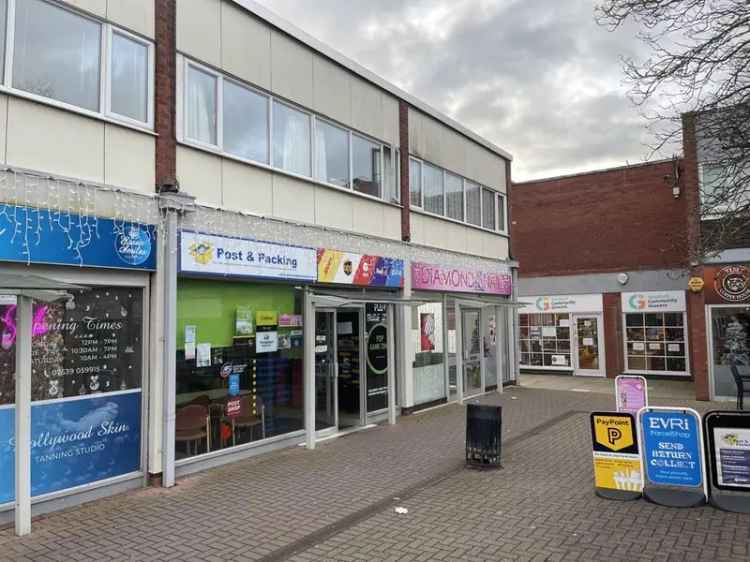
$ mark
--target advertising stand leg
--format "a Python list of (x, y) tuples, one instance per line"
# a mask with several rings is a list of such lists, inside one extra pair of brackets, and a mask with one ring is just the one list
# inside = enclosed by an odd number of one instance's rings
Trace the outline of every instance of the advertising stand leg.
[(740, 513), (750, 513), (750, 412), (726, 411), (711, 411), (704, 416), (703, 425), (705, 448), (709, 476), (711, 505), (726, 511)]

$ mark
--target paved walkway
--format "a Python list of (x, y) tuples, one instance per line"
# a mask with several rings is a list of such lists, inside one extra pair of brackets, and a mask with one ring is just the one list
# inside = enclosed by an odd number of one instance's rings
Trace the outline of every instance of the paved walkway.
[[(750, 517), (727, 514), (708, 507), (685, 510), (664, 509), (641, 501), (625, 503), (604, 501), (593, 495), (591, 457), (587, 421), (588, 410), (612, 408), (612, 398), (602, 394), (517, 388), (482, 399), (504, 406), (504, 470), (483, 472), (463, 469), (464, 408), (455, 404), (403, 419), (396, 427), (383, 426), (324, 443), (314, 452), (294, 448), (212, 470), (181, 480), (175, 490), (147, 489), (103, 500), (35, 520), (33, 535), (18, 540), (9, 529), (0, 530), (0, 560), (179, 560), (189, 561), (268, 560), (584, 560), (747, 560), (750, 553)], [(705, 409), (709, 404), (679, 402)], [(394, 508), (405, 507), (409, 513), (399, 515)]]
[[(526, 388), (532, 388), (552, 390), (560, 390), (576, 392), (587, 392), (614, 395), (614, 380), (609, 378), (546, 374), (521, 374), (519, 378), (520, 385)], [(691, 380), (651, 379), (647, 381), (650, 399), (655, 400), (664, 400), (676, 398), (689, 401), (695, 399), (695, 389), (694, 384)]]

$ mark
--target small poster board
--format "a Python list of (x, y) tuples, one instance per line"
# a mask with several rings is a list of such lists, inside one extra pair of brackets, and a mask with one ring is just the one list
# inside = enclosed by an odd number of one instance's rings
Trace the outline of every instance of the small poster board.
[(706, 445), (707, 468), (709, 475), (710, 496), (709, 500), (712, 505), (722, 510), (739, 513), (750, 513), (750, 412), (738, 411), (711, 411), (704, 416), (703, 423), (704, 438)]
[(648, 390), (647, 381), (643, 376), (627, 375), (618, 375), (615, 380), (616, 408), (618, 412), (627, 412), (636, 415), (640, 409), (648, 406)]
[(640, 410), (638, 414), (642, 449), (642, 461), (644, 481), (643, 496), (656, 504), (672, 507), (692, 507), (705, 504), (708, 495), (705, 475), (704, 450), (700, 415), (695, 410), (687, 408), (647, 407)]
[(638, 438), (634, 416), (630, 413), (616, 412), (593, 412), (590, 417), (592, 438), (595, 494), (604, 498), (623, 501), (639, 499), (642, 493), (642, 472)]

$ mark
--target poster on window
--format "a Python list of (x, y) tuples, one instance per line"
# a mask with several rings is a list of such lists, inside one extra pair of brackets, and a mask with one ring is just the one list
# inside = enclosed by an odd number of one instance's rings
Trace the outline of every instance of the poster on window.
[(366, 316), (367, 350), (366, 358), (367, 368), (367, 411), (370, 412), (385, 409), (388, 404), (388, 345), (387, 322), (387, 304), (366, 304)]
[[(31, 495), (37, 496), (67, 489), (134, 472), (140, 470), (141, 420), (141, 391), (136, 390), (32, 404), (31, 413)], [(0, 411), (0, 504), (14, 501), (15, 408), (5, 408)]]
[[(32, 401), (46, 400), (141, 388), (143, 309), (141, 289), (97, 287), (73, 292), (73, 298), (67, 302), (35, 303), (33, 308), (32, 341)], [(11, 373), (15, 372), (16, 305), (0, 307), (0, 403), (14, 403), (14, 382)]]
[(429, 352), (435, 350), (435, 342), (436, 330), (435, 317), (434, 313), (420, 313), (420, 342), (421, 340), (420, 350)]

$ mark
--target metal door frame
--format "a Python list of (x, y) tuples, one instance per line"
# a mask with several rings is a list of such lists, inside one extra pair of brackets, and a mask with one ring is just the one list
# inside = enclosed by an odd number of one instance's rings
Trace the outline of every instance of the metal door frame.
[[(461, 378), (459, 399), (465, 399), (474, 397), (484, 393), (485, 385), (485, 362), (483, 350), (482, 331), (483, 307), (473, 304), (463, 304), (456, 302), (460, 312), (459, 319), (461, 327), (461, 369), (460, 374)], [(478, 318), (479, 330), (479, 352), (480, 374), (480, 389), (476, 392), (468, 396), (465, 381), (465, 361), (468, 356), (465, 352), (464, 347), (464, 326), (463, 321), (465, 312), (477, 312), (479, 316)]]
[[(729, 304), (709, 304), (705, 305), (706, 338), (708, 367), (708, 374), (709, 396), (710, 400), (722, 402), (732, 402), (736, 400), (736, 396), (717, 395), (715, 392), (715, 362), (716, 352), (713, 346), (714, 338), (714, 328), (712, 318), (712, 309), (740, 308), (748, 308), (748, 304), (745, 303)], [(686, 367), (689, 373), (690, 366), (687, 363), (687, 357), (688, 351), (686, 341)], [(685, 333), (688, 333), (688, 327), (684, 326)]]
[[(332, 403), (334, 424), (329, 427), (319, 430), (316, 429), (316, 437), (322, 437), (338, 431), (339, 427), (338, 394), (338, 356), (337, 333), (337, 315), (335, 309), (322, 307), (323, 308), (315, 308), (314, 312), (315, 316), (314, 322), (317, 328), (317, 313), (332, 314), (332, 339), (333, 371), (332, 378), (333, 394)], [(317, 414), (318, 408), (316, 395), (316, 399), (315, 414), (317, 423)], [(317, 337), (317, 329), (315, 334)]]
[[(606, 367), (604, 343), (604, 325), (603, 312), (596, 312), (592, 313), (570, 313), (571, 327), (570, 326), (571, 345), (571, 363), (573, 370), (575, 376), (594, 377), (606, 377)], [(599, 363), (599, 367), (597, 370), (589, 369), (581, 369), (579, 362), (578, 327), (578, 319), (587, 319), (596, 319), (597, 323), (597, 344)]]

